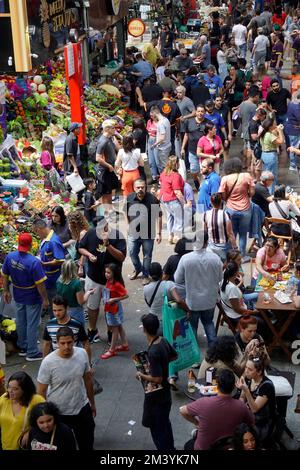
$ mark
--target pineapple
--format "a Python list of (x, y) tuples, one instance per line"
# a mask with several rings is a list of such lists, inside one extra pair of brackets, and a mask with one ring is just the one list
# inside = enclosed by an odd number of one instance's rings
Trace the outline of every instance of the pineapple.
[(46, 0), (41, 0), (40, 7), (40, 16), (42, 24), (42, 37), (44, 46), (47, 48), (50, 46), (50, 31), (48, 21), (50, 19), (49, 12), (49, 8), (48, 4)]

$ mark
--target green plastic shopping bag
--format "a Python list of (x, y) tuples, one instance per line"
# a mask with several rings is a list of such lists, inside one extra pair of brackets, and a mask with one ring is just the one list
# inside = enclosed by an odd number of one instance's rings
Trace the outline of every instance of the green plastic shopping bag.
[(190, 367), (195, 363), (201, 362), (200, 357), (200, 350), (196, 339), (189, 321), (187, 319), (186, 312), (179, 308), (175, 302), (169, 303), (165, 292), (162, 315), (163, 335), (175, 349), (178, 355), (177, 359), (169, 364), (169, 374), (170, 376), (179, 371)]

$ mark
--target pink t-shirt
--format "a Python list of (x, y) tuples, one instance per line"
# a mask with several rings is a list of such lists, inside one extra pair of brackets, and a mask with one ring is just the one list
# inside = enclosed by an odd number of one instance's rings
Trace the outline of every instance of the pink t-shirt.
[[(270, 257), (267, 256), (265, 247), (263, 247), (258, 250), (256, 257), (258, 259), (260, 259), (263, 269), (268, 272), (275, 271), (276, 271), (285, 264), (286, 260), (286, 256), (281, 248), (280, 248), (275, 252), (274, 256)], [(253, 278), (257, 280), (259, 272), (255, 268), (253, 275)]]
[(250, 207), (250, 198), (249, 196), (250, 188), (254, 188), (254, 181), (249, 173), (240, 173), (238, 176), (236, 173), (222, 177), (219, 192), (224, 193), (226, 197), (231, 190), (237, 178), (237, 182), (235, 185), (229, 197), (226, 202), (227, 207), (232, 210), (237, 211), (247, 211)]
[(147, 122), (146, 128), (150, 137), (156, 137), (157, 129), (157, 124), (156, 122), (149, 119)]
[(270, 88), (271, 78), (267, 75), (266, 74), (262, 80), (262, 95), (263, 99), (266, 99), (267, 95), (268, 92)]
[[(214, 138), (213, 146), (211, 142), (207, 137), (208, 136), (202, 136), (199, 140), (197, 146), (199, 149), (200, 147), (201, 152), (205, 153), (209, 155), (215, 155), (220, 152), (222, 142), (220, 137), (216, 135)], [(219, 164), (220, 160), (219, 158), (214, 160), (216, 164), (218, 162)], [(201, 156), (200, 161), (202, 161), (205, 159)]]

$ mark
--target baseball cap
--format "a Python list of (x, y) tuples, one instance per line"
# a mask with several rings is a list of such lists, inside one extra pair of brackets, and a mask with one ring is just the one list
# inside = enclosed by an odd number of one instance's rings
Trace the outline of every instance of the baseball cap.
[(116, 122), (114, 120), (110, 119), (107, 119), (103, 121), (102, 126), (103, 129), (110, 127), (114, 127), (116, 126)]
[(69, 127), (69, 131), (72, 132), (77, 129), (82, 127), (82, 123), (74, 122), (72, 122)]
[(263, 31), (263, 27), (258, 27), (257, 30), (258, 34), (263, 33), (264, 29)]
[(28, 233), (23, 233), (19, 235), (18, 242), (18, 251), (25, 252), (26, 252), (30, 251), (32, 243), (32, 236)]
[(205, 103), (205, 107), (210, 107), (214, 106), (214, 101), (210, 99), (211, 100), (206, 100)]

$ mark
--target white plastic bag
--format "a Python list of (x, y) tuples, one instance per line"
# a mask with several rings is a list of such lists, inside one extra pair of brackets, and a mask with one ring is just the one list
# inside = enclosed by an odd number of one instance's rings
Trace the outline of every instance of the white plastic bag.
[(73, 192), (77, 193), (78, 192), (85, 189), (85, 186), (81, 177), (79, 176), (81, 175), (76, 175), (73, 173), (67, 176), (66, 175), (66, 180), (71, 187)]
[(290, 384), (286, 378), (282, 376), (274, 376), (266, 374), (267, 377), (273, 382), (275, 390), (275, 395), (278, 396), (284, 396), (291, 397), (293, 394), (293, 390)]
[(186, 182), (187, 178), (187, 174), (185, 162), (183, 158), (179, 158), (179, 167), (178, 172), (182, 177), (185, 182)]

